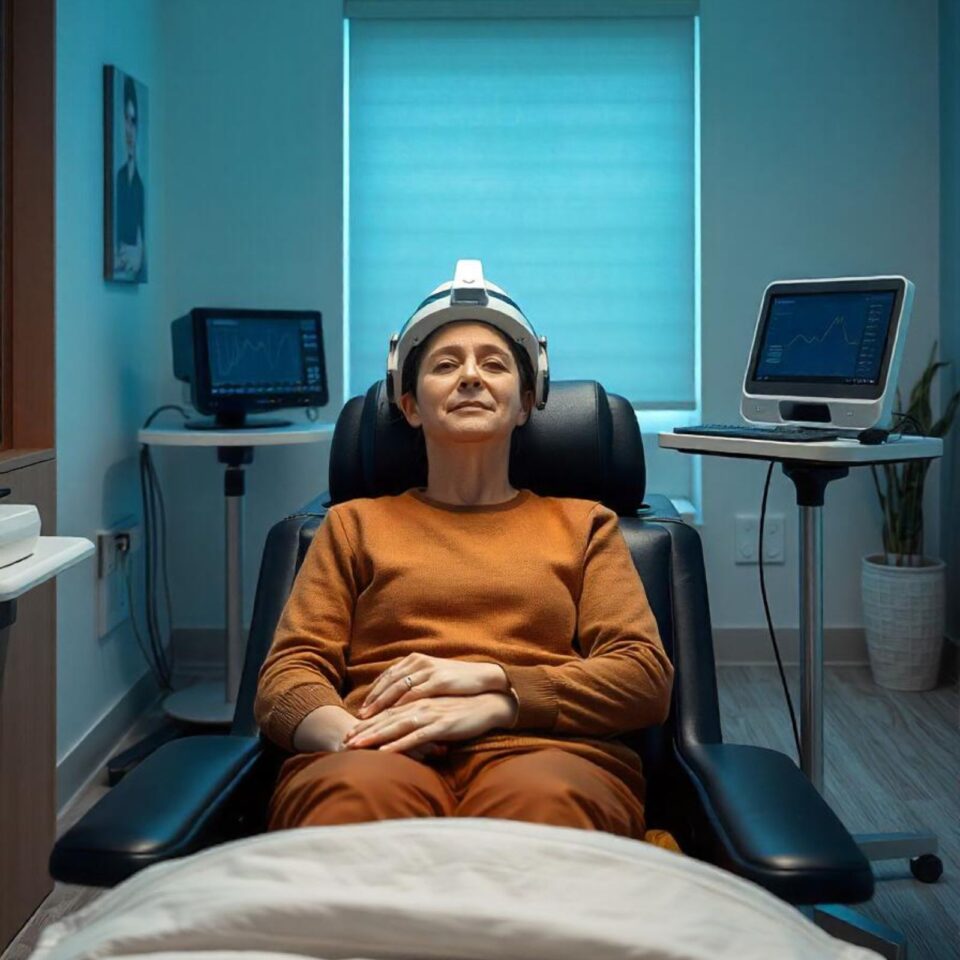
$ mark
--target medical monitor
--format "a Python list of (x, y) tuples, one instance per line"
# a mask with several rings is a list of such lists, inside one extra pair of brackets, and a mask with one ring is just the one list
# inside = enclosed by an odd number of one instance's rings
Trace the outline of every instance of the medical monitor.
[[(175, 377), (191, 384), (191, 401), (199, 412), (216, 418), (212, 424), (194, 424), (218, 428), (243, 427), (247, 414), (292, 407), (324, 406), (329, 400), (322, 336), (321, 315), (318, 311), (226, 308), (195, 308), (172, 323), (173, 360)], [(285, 425), (283, 421), (259, 421), (257, 427)]]
[(767, 424), (798, 424), (860, 430), (875, 426), (889, 426), (900, 361), (913, 300), (914, 285), (902, 276), (777, 281), (768, 285), (763, 294), (751, 352), (743, 383), (741, 414), (748, 421)]

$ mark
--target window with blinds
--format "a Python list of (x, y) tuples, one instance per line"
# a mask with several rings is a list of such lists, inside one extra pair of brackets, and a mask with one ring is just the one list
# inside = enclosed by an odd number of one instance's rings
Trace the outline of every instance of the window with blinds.
[(388, 341), (432, 288), (452, 278), (456, 259), (482, 259), (486, 276), (518, 302), (539, 334), (547, 336), (553, 379), (595, 379), (642, 410), (684, 410), (697, 406), (695, 18), (688, 15), (565, 19), (374, 18), (349, 20), (345, 101), (348, 112), (348, 395), (360, 393), (383, 374)]

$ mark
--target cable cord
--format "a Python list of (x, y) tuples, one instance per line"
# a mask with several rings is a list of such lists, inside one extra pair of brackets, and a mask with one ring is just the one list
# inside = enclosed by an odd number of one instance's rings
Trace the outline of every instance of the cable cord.
[[(141, 491), (143, 499), (146, 535), (146, 547), (144, 560), (146, 585), (145, 600), (147, 627), (154, 659), (157, 665), (162, 684), (166, 689), (172, 689), (172, 670), (166, 659), (160, 626), (157, 614), (156, 593), (156, 574), (159, 563), (158, 556), (160, 536), (158, 537), (157, 510), (151, 454), (147, 445), (142, 445), (140, 459)], [(165, 538), (165, 528), (161, 533)]]
[(770, 460), (763, 491), (759, 528), (758, 563), (761, 592), (766, 620), (790, 716), (797, 752), (798, 762), (802, 767), (802, 753), (795, 712), (789, 690), (772, 621), (766, 589), (763, 561), (764, 535), (765, 518), (770, 482), (775, 462)]
[(125, 581), (131, 622), (136, 641), (145, 660), (158, 683), (161, 687), (166, 688), (167, 685), (156, 664), (144, 645), (143, 639), (138, 628), (135, 610), (129, 559), (129, 554), (125, 550), (121, 555), (121, 566)]
[[(140, 481), (142, 502), (145, 546), (144, 553), (146, 631), (149, 639), (149, 653), (137, 627), (129, 570), (124, 556), (124, 572), (126, 576), (131, 619), (138, 644), (161, 689), (171, 691), (175, 661), (172, 642), (165, 644), (159, 621), (156, 582), (158, 569), (162, 572), (164, 587), (168, 639), (172, 633), (173, 623), (168, 574), (166, 543), (166, 514), (159, 482), (148, 444), (141, 444), (140, 461)], [(177, 410), (186, 420), (190, 419), (182, 407), (170, 404), (158, 407), (147, 418), (143, 426), (145, 430), (160, 413), (166, 410)], [(166, 649), (171, 652), (167, 660)], [(156, 520), (159, 511), (159, 528)]]

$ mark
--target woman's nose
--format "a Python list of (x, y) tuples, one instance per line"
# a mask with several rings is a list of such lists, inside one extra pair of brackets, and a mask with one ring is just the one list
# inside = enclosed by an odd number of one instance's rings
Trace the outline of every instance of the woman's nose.
[(461, 383), (478, 383), (480, 379), (478, 367), (473, 360), (467, 360), (462, 369), (461, 376)]

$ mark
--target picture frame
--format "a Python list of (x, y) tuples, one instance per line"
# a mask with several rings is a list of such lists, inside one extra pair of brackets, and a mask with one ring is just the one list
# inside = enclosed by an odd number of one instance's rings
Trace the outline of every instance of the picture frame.
[(114, 65), (104, 65), (103, 72), (104, 113), (104, 276), (107, 281), (126, 283), (147, 283), (148, 273), (146, 216), (148, 189), (148, 92), (146, 86)]

